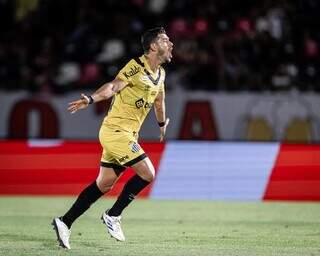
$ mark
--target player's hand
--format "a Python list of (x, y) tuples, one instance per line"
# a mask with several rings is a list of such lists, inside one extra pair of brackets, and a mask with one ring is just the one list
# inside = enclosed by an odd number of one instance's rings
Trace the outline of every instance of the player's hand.
[(164, 141), (166, 131), (166, 127), (168, 126), (170, 120), (168, 117), (165, 122), (165, 125), (161, 127), (160, 128), (160, 142)]
[(89, 97), (85, 96), (87, 95), (81, 94), (81, 98), (80, 99), (69, 103), (68, 111), (72, 114), (76, 112), (81, 109), (83, 109), (87, 107), (88, 107), (89, 103), (88, 99), (87, 98)]

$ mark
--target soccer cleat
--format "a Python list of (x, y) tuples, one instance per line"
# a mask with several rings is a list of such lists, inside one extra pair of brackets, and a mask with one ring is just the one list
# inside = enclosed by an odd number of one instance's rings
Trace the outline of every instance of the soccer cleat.
[(52, 222), (53, 227), (56, 232), (57, 237), (60, 246), (66, 249), (71, 249), (69, 242), (69, 240), (71, 232), (65, 223), (59, 218), (54, 218)]
[(107, 227), (107, 230), (109, 234), (117, 240), (120, 241), (125, 241), (125, 238), (123, 232), (121, 228), (121, 216), (116, 217), (114, 216), (110, 216), (106, 213), (108, 212), (104, 212), (101, 218), (103, 222)]

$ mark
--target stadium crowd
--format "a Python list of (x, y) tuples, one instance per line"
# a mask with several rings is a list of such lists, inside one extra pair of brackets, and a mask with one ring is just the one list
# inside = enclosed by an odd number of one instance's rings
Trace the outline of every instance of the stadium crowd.
[(76, 1), (54, 0), (0, 0), (0, 90), (22, 89), (37, 92), (63, 93), (71, 90), (97, 87), (101, 82), (110, 80), (130, 57), (141, 55), (140, 36), (143, 31), (153, 26), (164, 26), (174, 45), (174, 63), (167, 66), (168, 72), (167, 82), (168, 90), (176, 89), (230, 91), (248, 90), (257, 91), (294, 89), (320, 91), (319, 51), (320, 43), (320, 1), (314, 0), (239, 0), (174, 0), (82, 0)]

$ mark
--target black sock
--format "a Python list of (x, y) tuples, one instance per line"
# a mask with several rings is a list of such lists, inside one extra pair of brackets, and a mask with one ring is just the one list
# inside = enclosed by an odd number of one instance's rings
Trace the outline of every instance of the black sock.
[(110, 216), (118, 216), (122, 214), (123, 209), (127, 207), (139, 192), (143, 190), (150, 182), (143, 179), (139, 176), (135, 175), (126, 183), (120, 195), (115, 203), (112, 207), (108, 212), (109, 217)]
[(104, 193), (101, 192), (96, 183), (96, 181), (94, 181), (94, 182), (84, 189), (80, 194), (75, 202), (69, 210), (65, 215), (61, 217), (61, 219), (69, 228), (70, 229), (73, 222), (89, 208), (95, 201), (101, 197)]

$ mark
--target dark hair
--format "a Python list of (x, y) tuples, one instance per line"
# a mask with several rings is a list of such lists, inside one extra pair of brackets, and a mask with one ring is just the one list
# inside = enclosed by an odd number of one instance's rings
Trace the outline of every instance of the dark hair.
[(150, 49), (150, 44), (154, 42), (157, 38), (159, 34), (165, 34), (166, 32), (164, 28), (162, 27), (157, 27), (148, 30), (142, 35), (141, 40), (142, 47), (144, 52), (147, 53)]

